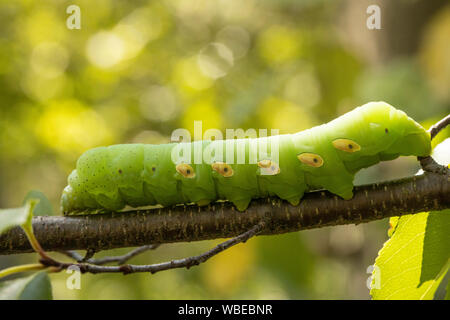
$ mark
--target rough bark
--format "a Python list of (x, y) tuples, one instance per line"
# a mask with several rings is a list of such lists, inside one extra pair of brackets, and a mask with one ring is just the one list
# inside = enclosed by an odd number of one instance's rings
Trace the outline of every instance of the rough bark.
[[(48, 251), (87, 249), (97, 251), (121, 247), (128, 247), (175, 242), (183, 242), (232, 237), (243, 233), (259, 223), (264, 221), (264, 228), (260, 234), (278, 234), (328, 226), (348, 224), (357, 224), (389, 217), (426, 211), (450, 208), (450, 175), (427, 172), (422, 175), (399, 180), (370, 185), (356, 187), (353, 199), (343, 200), (325, 191), (312, 192), (305, 195), (300, 205), (294, 206), (278, 199), (264, 199), (254, 200), (246, 212), (238, 212), (229, 202), (217, 203), (206, 207), (188, 206), (147, 210), (141, 210), (118, 213), (111, 212), (102, 214), (63, 217), (53, 216), (42, 216), (33, 218), (34, 233), (44, 249)], [(32, 251), (24, 234), (18, 227), (0, 236), (0, 255)]]

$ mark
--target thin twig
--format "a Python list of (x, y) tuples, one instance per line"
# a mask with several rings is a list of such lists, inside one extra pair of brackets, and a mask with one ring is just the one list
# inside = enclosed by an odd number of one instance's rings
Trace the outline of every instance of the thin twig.
[(161, 244), (153, 244), (149, 245), (145, 245), (137, 248), (121, 256), (112, 256), (96, 259), (92, 259), (88, 260), (89, 263), (97, 265), (102, 265), (115, 262), (119, 265), (125, 264), (128, 260), (144, 252), (158, 248)]
[[(128, 264), (117, 266), (105, 266), (87, 263), (79, 263), (75, 264), (71, 263), (55, 263), (55, 260), (39, 260), (43, 265), (53, 267), (57, 270), (62, 270), (74, 266), (78, 267), (82, 273), (120, 273), (127, 274), (141, 272), (147, 272), (154, 273), (166, 270), (180, 268), (189, 268), (205, 262), (214, 256), (227, 249), (239, 243), (245, 242), (252, 237), (264, 230), (265, 222), (262, 221), (249, 230), (233, 238), (221, 243), (212, 249), (199, 255), (161, 263), (149, 265), (132, 265)], [(143, 251), (142, 246), (141, 249), (137, 254)], [(131, 257), (131, 252), (126, 256)]]
[(153, 250), (159, 247), (161, 244), (152, 244), (150, 245), (145, 245), (137, 248), (123, 255), (117, 256), (109, 256), (101, 258), (95, 259), (92, 258), (85, 260), (82, 255), (81, 255), (75, 251), (61, 251), (59, 252), (67, 256), (80, 263), (85, 262), (89, 264), (100, 265), (111, 263), (116, 263), (120, 266), (130, 259), (140, 254), (149, 250)]
[(87, 261), (88, 263), (98, 265), (102, 265), (115, 262), (119, 265), (123, 264), (130, 259), (144, 252), (158, 248), (161, 244), (154, 244), (150, 245), (145, 245), (137, 248), (123, 255), (119, 256), (110, 256), (102, 258), (96, 259), (91, 259)]
[(75, 251), (73, 250), (62, 250), (57, 252), (67, 256), (68, 257), (76, 261), (77, 262), (82, 262), (83, 258), (84, 257)]
[(431, 140), (442, 130), (450, 124), (450, 114), (445, 117), (429, 128), (431, 129), (428, 130), (429, 134), (430, 132)]
[[(449, 170), (446, 166), (439, 165), (430, 155), (425, 157), (417, 157), (418, 161), (419, 161), (421, 166), (424, 171), (432, 172), (440, 174), (448, 174)], [(450, 124), (450, 114), (449, 114), (438, 122), (429, 128), (428, 133), (429, 131), (431, 140), (433, 140), (436, 136), (436, 135)]]
[(88, 248), (86, 251), (85, 255), (81, 260), (81, 262), (86, 262), (92, 258), (95, 254), (96, 253), (95, 249), (91, 248)]

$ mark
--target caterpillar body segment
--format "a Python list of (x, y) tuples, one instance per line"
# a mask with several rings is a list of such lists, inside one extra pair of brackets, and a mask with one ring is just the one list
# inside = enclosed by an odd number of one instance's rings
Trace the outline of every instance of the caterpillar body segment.
[(430, 135), (418, 124), (403, 112), (383, 102), (371, 102), (355, 109), (326, 124), (293, 134), (259, 138), (209, 141), (198, 141), (190, 143), (153, 145), (141, 144), (116, 145), (88, 150), (77, 161), (76, 169), (69, 175), (68, 186), (64, 189), (61, 201), (63, 214), (68, 214), (87, 209), (122, 210), (126, 205), (136, 207), (159, 204), (165, 206), (187, 203), (202, 205), (221, 199), (233, 202), (239, 211), (245, 210), (252, 198), (277, 196), (295, 205), (299, 203), (305, 192), (316, 189), (325, 189), (345, 199), (353, 197), (353, 180), (356, 172), (379, 162), (394, 159), (402, 155), (427, 156), (431, 151)]

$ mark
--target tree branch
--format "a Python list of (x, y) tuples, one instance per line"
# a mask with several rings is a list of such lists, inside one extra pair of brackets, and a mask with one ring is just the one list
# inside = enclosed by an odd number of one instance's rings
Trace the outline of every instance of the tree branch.
[[(306, 194), (299, 206), (293, 206), (279, 199), (255, 199), (245, 212), (239, 212), (228, 202), (216, 203), (206, 207), (188, 206), (179, 206), (168, 208), (122, 212), (107, 212), (103, 214), (61, 217), (55, 216), (41, 216), (33, 218), (33, 228), (37, 239), (46, 251), (53, 251), (87, 249), (97, 251), (121, 247), (132, 247), (152, 244), (193, 241), (231, 237), (242, 234), (264, 220), (265, 224), (259, 234), (277, 234), (327, 226), (362, 223), (399, 215), (450, 208), (450, 174), (426, 172), (421, 175), (399, 180), (363, 186), (355, 187), (355, 196), (350, 200), (344, 200), (326, 191), (319, 191)], [(0, 235), (0, 255), (7, 254), (33, 252), (28, 241), (20, 227)]]
[[(187, 269), (205, 262), (214, 256), (227, 249), (239, 243), (245, 242), (250, 238), (259, 233), (263, 228), (265, 223), (262, 221), (249, 230), (233, 238), (221, 243), (208, 251), (196, 256), (150, 265), (136, 265), (124, 264), (117, 266), (103, 266), (98, 264), (86, 263), (64, 263), (58, 262), (52, 259), (48, 260), (44, 259), (39, 260), (41, 264), (46, 267), (53, 267), (55, 272), (75, 266), (79, 268), (82, 273), (120, 273), (127, 274), (141, 272), (147, 272), (154, 273), (171, 269), (182, 268), (187, 268)], [(134, 251), (136, 255), (143, 251), (143, 246), (129, 253), (128, 256)]]

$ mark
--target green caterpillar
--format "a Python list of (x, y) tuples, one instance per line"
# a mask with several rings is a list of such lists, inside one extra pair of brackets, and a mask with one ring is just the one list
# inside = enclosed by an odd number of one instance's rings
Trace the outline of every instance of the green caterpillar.
[[(187, 203), (196, 203), (202, 206), (219, 199), (232, 201), (239, 211), (245, 210), (252, 198), (278, 196), (296, 206), (308, 190), (325, 189), (345, 199), (353, 198), (353, 178), (357, 171), (383, 161), (394, 159), (402, 155), (427, 156), (431, 151), (430, 135), (427, 131), (403, 112), (383, 102), (372, 102), (359, 107), (326, 124), (293, 134), (251, 139), (200, 141), (189, 143), (175, 143), (158, 145), (134, 144), (115, 145), (88, 150), (78, 159), (76, 169), (70, 175), (61, 199), (62, 211), (66, 214), (90, 208), (97, 209), (119, 210), (128, 205), (134, 207), (159, 204), (165, 206)], [(178, 148), (176, 154), (183, 154), (182, 160), (174, 161), (174, 148)], [(197, 161), (206, 159), (205, 154), (209, 155), (208, 161)], [(243, 153), (234, 152), (240, 148)], [(224, 158), (231, 152), (232, 156)]]

